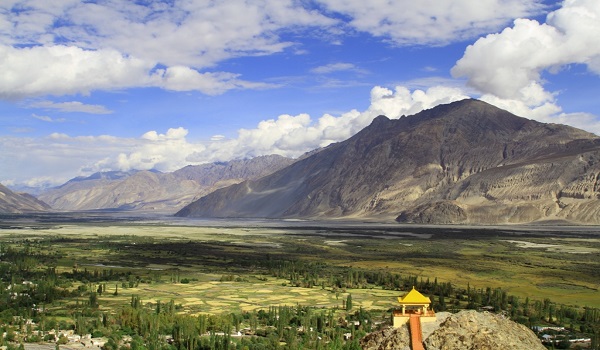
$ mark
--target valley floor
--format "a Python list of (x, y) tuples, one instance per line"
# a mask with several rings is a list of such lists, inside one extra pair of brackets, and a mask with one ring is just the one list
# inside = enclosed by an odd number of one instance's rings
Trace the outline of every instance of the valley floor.
[[(4, 216), (0, 222), (0, 251), (3, 271), (2, 292), (26, 296), (50, 282), (57, 297), (44, 303), (44, 312), (71, 327), (100, 331), (103, 327), (96, 324), (99, 315), (112, 315), (117, 323), (125, 305), (139, 305), (159, 313), (162, 305), (178, 315), (222, 318), (224, 314), (250, 318), (241, 322), (250, 330), (253, 316), (269, 325), (267, 313), (288, 312), (302, 314), (307, 306), (314, 313), (344, 321), (337, 332), (350, 332), (349, 322), (367, 312), (374, 325), (388, 322), (390, 311), (398, 306), (397, 298), (415, 285), (431, 297), (436, 311), (488, 307), (528, 325), (566, 325), (575, 331), (589, 334), (600, 317), (600, 227), (509, 226), (501, 227), (422, 226), (379, 223), (246, 220), (190, 220), (166, 217), (141, 217), (114, 216), (104, 213), (86, 213), (36, 216)], [(84, 315), (95, 321), (78, 321)]]

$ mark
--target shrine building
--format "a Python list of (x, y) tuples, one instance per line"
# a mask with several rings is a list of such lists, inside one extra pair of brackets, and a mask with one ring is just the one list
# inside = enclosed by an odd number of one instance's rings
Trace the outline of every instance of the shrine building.
[(401, 310), (393, 310), (393, 327), (399, 327), (409, 322), (411, 315), (420, 317), (421, 322), (433, 322), (436, 318), (434, 311), (430, 308), (431, 302), (430, 298), (423, 295), (413, 287), (414, 288), (403, 297), (398, 297), (398, 300), (401, 306)]

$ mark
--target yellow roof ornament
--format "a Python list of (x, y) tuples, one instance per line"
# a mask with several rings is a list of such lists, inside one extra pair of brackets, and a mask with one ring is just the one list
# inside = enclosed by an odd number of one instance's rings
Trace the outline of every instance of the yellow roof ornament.
[(426, 297), (416, 290), (413, 285), (412, 290), (403, 297), (398, 297), (398, 301), (402, 304), (431, 304), (431, 301), (429, 297)]

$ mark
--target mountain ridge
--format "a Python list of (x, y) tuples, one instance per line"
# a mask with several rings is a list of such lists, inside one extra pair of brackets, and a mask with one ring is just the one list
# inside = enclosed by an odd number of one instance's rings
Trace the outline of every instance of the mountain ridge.
[[(418, 223), (475, 223), (488, 224), (526, 222), (557, 217), (577, 223), (598, 222), (593, 216), (600, 213), (599, 203), (574, 202), (566, 196), (571, 189), (573, 196), (581, 196), (582, 185), (576, 185), (584, 179), (600, 172), (600, 137), (565, 125), (542, 123), (517, 116), (481, 101), (468, 99), (432, 108), (410, 116), (394, 120), (381, 116), (374, 119), (371, 124), (347, 140), (328, 146), (321, 151), (263, 178), (218, 190), (183, 208), (175, 215), (200, 217), (341, 218), (371, 218)], [(517, 186), (503, 194), (495, 187), (502, 185), (505, 189), (511, 181)], [(585, 167), (578, 157), (593, 157)], [(513, 213), (520, 206), (526, 209), (524, 216)], [(588, 214), (577, 215), (577, 208), (584, 209)], [(556, 163), (549, 176), (547, 166)], [(531, 181), (532, 176), (538, 176), (540, 181)]]
[(61, 185), (43, 192), (38, 196), (56, 210), (90, 210), (107, 209), (118, 210), (174, 212), (196, 199), (216, 189), (240, 182), (246, 179), (260, 177), (291, 163), (292, 159), (276, 155), (271, 155), (248, 159), (198, 165), (190, 165), (170, 173), (164, 173), (154, 170), (121, 172), (117, 171), (91, 174), (91, 176), (74, 178)]

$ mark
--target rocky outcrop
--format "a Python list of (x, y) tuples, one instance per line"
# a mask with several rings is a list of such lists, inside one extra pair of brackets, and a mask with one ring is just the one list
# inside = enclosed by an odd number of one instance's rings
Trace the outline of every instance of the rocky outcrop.
[(464, 223), (467, 219), (467, 213), (456, 201), (441, 201), (439, 202), (427, 203), (413, 209), (411, 209), (401, 213), (396, 220), (399, 222), (406, 222), (422, 224), (429, 224), (433, 223), (438, 224), (453, 224)]
[(446, 350), (457, 349), (474, 350), (517, 349), (544, 350), (545, 348), (535, 334), (525, 326), (514, 322), (502, 316), (485, 312), (482, 313), (470, 310), (472, 311), (463, 311), (449, 317), (441, 324), (439, 328), (431, 333), (424, 341), (425, 347), (429, 350)]
[(565, 125), (546, 124), (519, 117), (481, 101), (463, 100), (395, 120), (380, 116), (366, 128), (346, 141), (331, 145), (279, 171), (258, 180), (245, 182), (216, 191), (183, 208), (177, 215), (199, 217), (336, 218), (362, 218), (395, 220), (410, 223), (449, 224), (502, 224), (554, 220), (585, 224), (600, 224), (600, 182), (600, 137)]
[(361, 347), (366, 350), (410, 350), (410, 334), (407, 326), (399, 327), (400, 328), (388, 327), (379, 331), (368, 334), (360, 340)]
[(45, 203), (28, 194), (14, 192), (0, 184), (0, 213), (18, 213), (31, 212), (46, 211), (51, 208)]
[[(423, 333), (424, 345), (427, 350), (481, 350), (514, 349), (543, 350), (545, 348), (535, 334), (525, 326), (514, 322), (496, 314), (470, 310), (459, 312), (455, 314), (441, 313), (437, 314), (437, 323), (423, 323)], [(364, 350), (385, 350), (390, 349), (409, 350), (410, 338), (407, 325), (396, 329), (390, 327), (367, 335), (359, 341)]]
[(239, 160), (185, 167), (172, 173), (163, 173), (154, 171), (111, 172), (97, 173), (89, 177), (73, 179), (63, 185), (44, 192), (38, 197), (58, 210), (84, 210), (111, 209), (141, 211), (156, 211), (173, 213), (193, 201), (217, 189), (241, 182), (250, 179), (256, 179), (280, 169), (292, 163), (292, 159), (274, 155), (257, 157), (249, 160)]

